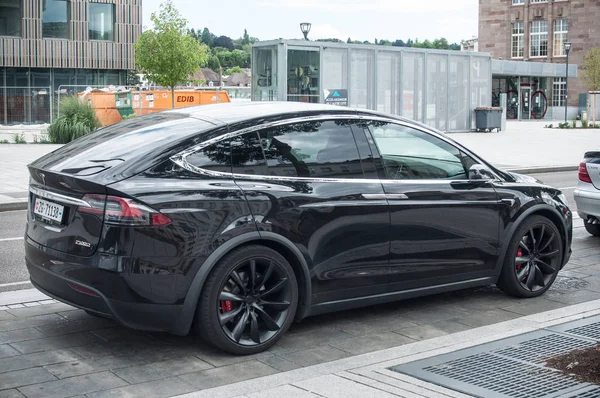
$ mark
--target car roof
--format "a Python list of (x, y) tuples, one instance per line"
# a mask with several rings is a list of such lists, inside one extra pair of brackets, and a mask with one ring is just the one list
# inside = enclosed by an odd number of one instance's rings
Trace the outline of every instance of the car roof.
[(307, 113), (317, 113), (356, 114), (358, 109), (330, 105), (295, 102), (250, 101), (252, 102), (238, 102), (203, 105), (196, 106), (171, 110), (165, 112), (172, 112), (182, 114), (186, 114), (191, 117), (206, 120), (216, 124), (230, 124), (247, 120), (259, 118), (266, 118), (296, 113), (300, 116)]

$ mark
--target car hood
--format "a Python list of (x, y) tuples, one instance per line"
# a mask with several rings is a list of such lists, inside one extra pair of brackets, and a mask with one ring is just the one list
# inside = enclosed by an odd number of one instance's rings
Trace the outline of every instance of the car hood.
[(535, 183), (542, 184), (544, 183), (540, 180), (534, 177), (526, 175), (513, 172), (507, 172), (510, 176), (514, 178), (515, 182), (520, 183), (530, 183), (528, 184)]

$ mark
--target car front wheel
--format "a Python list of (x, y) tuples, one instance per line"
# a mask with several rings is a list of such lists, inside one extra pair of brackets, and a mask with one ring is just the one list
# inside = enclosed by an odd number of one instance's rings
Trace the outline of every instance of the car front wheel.
[(255, 245), (236, 249), (224, 257), (211, 272), (203, 289), (196, 316), (196, 330), (210, 343), (232, 354), (245, 355), (261, 352), (274, 345), (288, 329), (293, 321), (298, 303), (298, 290), (297, 281), (292, 268), (286, 259), (276, 251), (266, 247)]
[(498, 287), (508, 294), (518, 297), (528, 298), (540, 296), (548, 290), (554, 282), (560, 269), (563, 256), (563, 245), (560, 233), (552, 221), (544, 217), (535, 215), (526, 219), (513, 236), (508, 249), (498, 283)]

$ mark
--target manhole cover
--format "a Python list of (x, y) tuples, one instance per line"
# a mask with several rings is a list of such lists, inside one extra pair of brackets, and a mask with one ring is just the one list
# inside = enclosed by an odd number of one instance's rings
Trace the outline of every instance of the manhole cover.
[(581, 278), (571, 277), (565, 277), (559, 275), (552, 286), (552, 290), (569, 291), (574, 291), (584, 289), (590, 286), (590, 283)]

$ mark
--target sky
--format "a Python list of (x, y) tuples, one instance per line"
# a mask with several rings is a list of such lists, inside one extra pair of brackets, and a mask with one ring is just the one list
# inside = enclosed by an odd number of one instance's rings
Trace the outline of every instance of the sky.
[[(308, 39), (331, 38), (374, 41), (384, 39), (393, 41), (399, 39), (417, 38), (421, 41), (445, 37), (450, 43), (472, 38), (478, 34), (478, 0), (229, 0), (223, 3), (205, 0), (173, 0), (174, 4), (187, 19), (190, 28), (201, 29), (207, 26), (211, 32), (217, 35), (225, 35), (234, 39), (242, 36), (245, 27), (251, 36), (262, 40), (303, 38), (299, 26), (301, 22), (313, 23)], [(162, 0), (143, 0), (143, 25), (150, 27), (150, 13), (157, 11)]]

